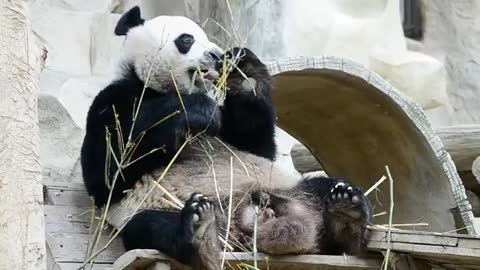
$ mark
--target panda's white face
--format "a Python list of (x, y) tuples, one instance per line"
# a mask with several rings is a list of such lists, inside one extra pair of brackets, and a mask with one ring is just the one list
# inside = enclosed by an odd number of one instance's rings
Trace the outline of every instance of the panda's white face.
[(213, 80), (219, 76), (215, 68), (216, 61), (223, 52), (217, 45), (209, 41), (204, 31), (195, 23), (186, 17), (176, 16), (160, 16), (127, 30), (123, 53), (123, 61), (133, 63), (138, 76), (152, 88), (158, 91), (163, 91), (165, 85), (171, 85), (173, 74), (179, 90), (185, 93), (192, 93), (211, 89)]

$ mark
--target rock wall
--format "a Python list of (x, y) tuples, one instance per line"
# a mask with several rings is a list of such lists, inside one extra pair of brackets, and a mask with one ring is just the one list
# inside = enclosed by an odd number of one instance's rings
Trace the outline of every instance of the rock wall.
[(112, 35), (114, 26), (120, 15), (112, 12), (121, 2), (116, 0), (30, 0), (29, 5), (33, 31), (48, 51), (48, 55), (45, 67), (40, 76), (40, 95), (38, 104), (41, 142), (40, 147), (40, 161), (42, 166), (43, 178), (44, 183), (81, 182), (79, 159), (80, 147), (83, 139), (86, 113), (92, 99), (110, 80), (114, 70), (115, 60), (121, 44), (121, 38)]
[(424, 37), (419, 50), (434, 56), (445, 64), (447, 72), (447, 88), (449, 100), (449, 104), (430, 113), (430, 116), (434, 123), (445, 125), (480, 123), (480, 16), (480, 2), (476, 0), (453, 1), (449, 0), (422, 0), (424, 17)]

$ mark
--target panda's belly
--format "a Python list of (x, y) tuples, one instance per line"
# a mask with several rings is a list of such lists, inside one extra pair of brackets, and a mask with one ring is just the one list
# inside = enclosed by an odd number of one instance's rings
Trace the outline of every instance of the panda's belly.
[(148, 209), (164, 209), (168, 210), (181, 209), (182, 204), (188, 199), (193, 192), (199, 192), (219, 202), (226, 201), (231, 193), (236, 198), (241, 197), (254, 188), (263, 187), (283, 187), (287, 188), (295, 185), (300, 179), (300, 175), (287, 173), (278, 168), (269, 160), (237, 150), (212, 138), (194, 143), (185, 149), (184, 159), (171, 167), (166, 173), (163, 179), (160, 179), (164, 169), (162, 168), (151, 174), (146, 175), (132, 188), (114, 209), (123, 216), (132, 214), (135, 210)]

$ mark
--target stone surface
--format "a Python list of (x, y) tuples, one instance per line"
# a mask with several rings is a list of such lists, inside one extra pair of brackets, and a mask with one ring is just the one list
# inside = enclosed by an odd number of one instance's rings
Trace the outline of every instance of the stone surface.
[(108, 76), (91, 76), (89, 77), (81, 77), (68, 79), (60, 88), (57, 97), (59, 101), (77, 126), (82, 129), (85, 129), (86, 119), (88, 110), (91, 103), (100, 90), (101, 90), (109, 84), (112, 79)]
[(31, 3), (41, 3), (47, 6), (60, 8), (65, 10), (82, 12), (85, 11), (111, 11), (115, 6), (119, 4), (120, 0), (30, 0)]
[(91, 71), (93, 75), (97, 75), (108, 76), (117, 69), (118, 58), (121, 52), (121, 47), (124, 36), (114, 36), (114, 29), (121, 15), (119, 14), (95, 13), (92, 17), (90, 36), (90, 61)]
[(161, 0), (119, 0), (119, 3), (114, 10), (115, 14), (116, 13), (122, 14), (127, 11), (133, 6), (137, 5), (141, 8), (143, 18), (149, 19), (161, 15), (177, 15), (182, 16), (184, 15), (185, 5), (183, 1)]
[(445, 73), (441, 62), (430, 56), (408, 51), (406, 39), (403, 34), (400, 13), (399, 0), (319, 0), (285, 1), (272, 0), (262, 1), (230, 1), (229, 7), (224, 0), (213, 0), (203, 1), (201, 6), (198, 0), (187, 0), (186, 14), (200, 23), (212, 17), (206, 25), (207, 32), (219, 38), (226, 47), (230, 44), (240, 45), (244, 44), (253, 49), (264, 59), (301, 56), (317, 56), (326, 55), (340, 57), (362, 64), (379, 73), (424, 108), (433, 108), (446, 103), (446, 90)]
[(42, 167), (43, 181), (54, 181), (58, 183), (67, 182), (82, 182), (79, 168), (79, 157), (81, 144), (84, 134), (82, 130), (74, 122), (64, 107), (55, 96), (47, 94), (40, 94), (38, 105), (39, 115), (40, 137), (40, 162)]
[(432, 57), (412, 51), (400, 51), (393, 53), (388, 50), (381, 49), (372, 52), (369, 59), (371, 69), (376, 71), (381, 76), (388, 79), (391, 84), (402, 90), (405, 94), (413, 99), (424, 109), (431, 109), (447, 103), (448, 99), (446, 91), (438, 91), (439, 88), (445, 90), (446, 82), (446, 72), (441, 62), (437, 61)]
[(74, 75), (91, 75), (90, 58), (90, 38), (91, 24), (93, 13), (87, 13), (71, 11), (48, 5), (48, 3), (42, 2), (35, 2), (30, 5), (32, 17), (31, 17), (33, 30), (40, 38), (48, 51), (48, 58), (46, 62), (46, 67), (52, 70), (59, 71)]
[(423, 0), (424, 12), (424, 24), (425, 31), (421, 51), (425, 52), (434, 56), (445, 63), (448, 76), (447, 90), (450, 103), (437, 111), (431, 113), (431, 119), (438, 125), (468, 124), (480, 122), (480, 83), (478, 79), (480, 75), (480, 19), (478, 15), (480, 11), (480, 2), (476, 0), (465, 0), (461, 1), (439, 0), (434, 1)]

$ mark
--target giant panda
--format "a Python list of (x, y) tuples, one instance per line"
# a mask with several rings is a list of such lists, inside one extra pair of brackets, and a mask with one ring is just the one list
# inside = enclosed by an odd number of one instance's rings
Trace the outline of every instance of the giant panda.
[[(233, 48), (225, 52), (209, 40), (203, 30), (192, 21), (184, 17), (161, 16), (145, 21), (138, 7), (134, 7), (120, 18), (115, 29), (115, 35), (125, 36), (119, 76), (95, 97), (88, 111), (86, 133), (81, 151), (82, 172), (86, 189), (99, 208), (109, 205), (108, 222), (121, 230), (125, 249), (156, 249), (195, 269), (220, 269), (220, 255), (227, 237), (238, 245), (250, 245), (255, 240), (259, 251), (274, 255), (310, 253), (335, 254), (362, 254), (366, 246), (366, 226), (371, 220), (371, 210), (368, 200), (359, 188), (344, 180), (325, 177), (307, 176), (285, 170), (275, 164), (275, 114), (271, 98), (272, 80), (265, 66), (253, 52), (246, 48)], [(215, 100), (212, 90), (227, 66), (232, 60), (236, 63), (231, 69), (226, 82), (228, 88), (223, 101)], [(257, 239), (252, 239), (255, 219), (257, 223)]]

